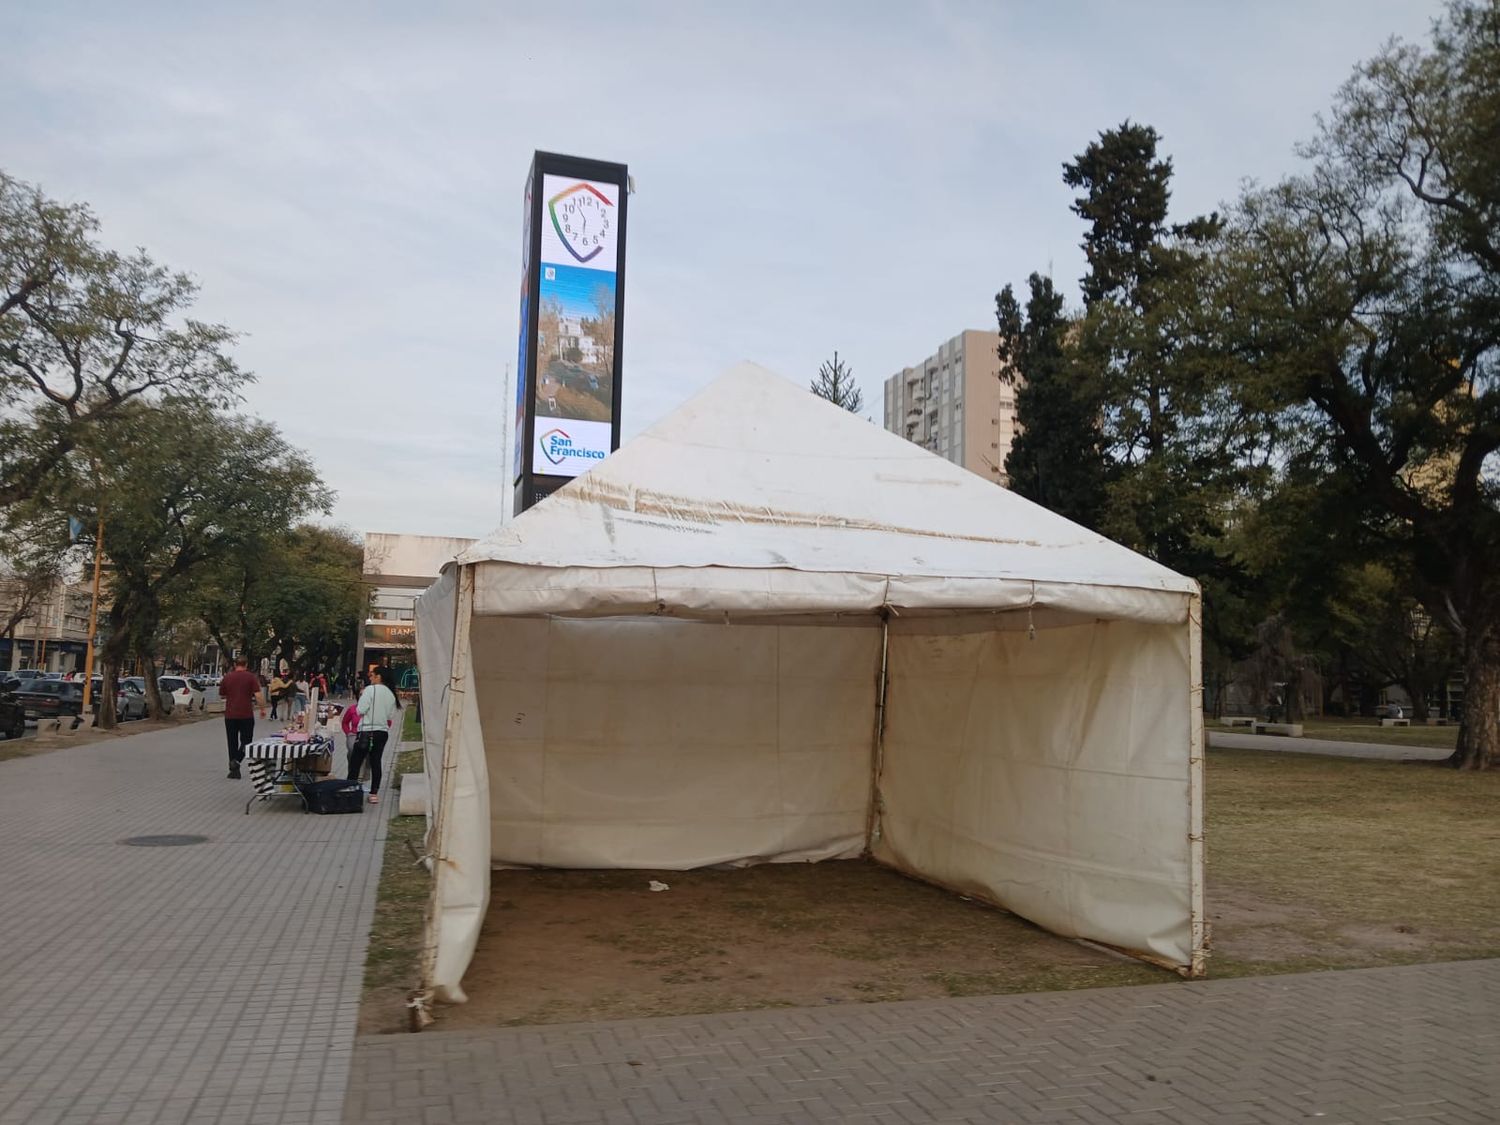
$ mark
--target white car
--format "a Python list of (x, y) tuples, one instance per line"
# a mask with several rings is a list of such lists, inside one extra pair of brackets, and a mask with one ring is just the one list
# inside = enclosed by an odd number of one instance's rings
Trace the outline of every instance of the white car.
[(205, 696), (200, 687), (191, 679), (177, 676), (164, 676), (159, 678), (159, 687), (163, 696), (170, 695), (172, 699), (173, 711), (180, 707), (190, 713), (195, 710), (203, 711), (205, 704)]

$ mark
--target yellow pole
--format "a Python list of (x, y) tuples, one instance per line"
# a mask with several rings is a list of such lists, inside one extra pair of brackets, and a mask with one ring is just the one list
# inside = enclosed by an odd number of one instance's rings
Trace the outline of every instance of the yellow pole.
[(97, 623), (97, 611), (100, 589), (103, 534), (104, 534), (104, 516), (103, 505), (101, 501), (96, 540), (91, 608), (84, 669), (85, 676), (82, 709), (85, 716), (90, 715), (91, 703), (92, 671)]

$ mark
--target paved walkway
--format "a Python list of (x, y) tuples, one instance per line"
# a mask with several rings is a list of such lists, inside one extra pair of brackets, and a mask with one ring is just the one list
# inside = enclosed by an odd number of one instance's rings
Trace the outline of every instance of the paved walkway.
[(536, 1125), (783, 1125), (828, 1122), (971, 1122), (1222, 1125), (1299, 1122), (1340, 1125), (1417, 1120), (1452, 1124), (1500, 1122), (1500, 961), (1473, 962), (1002, 997), (860, 1005), (559, 1026), (362, 1038), (357, 1042), (346, 1123), (404, 1122)]
[(1248, 749), (1392, 761), (1414, 760), (1431, 761), (1448, 759), (1453, 753), (1452, 749), (1340, 741), (1302, 737), (1244, 734), (1209, 728), (1208, 733), (1208, 746), (1217, 748)]
[[(0, 764), (0, 1123), (7, 1125), (67, 1123), (338, 1122), (344, 1098), (385, 821), (373, 808), (360, 816), (305, 816), (296, 801), (275, 800), (243, 813), (251, 783), (227, 781), (222, 721), (214, 718), (174, 730), (73, 747)], [(124, 837), (153, 834), (203, 834), (209, 842), (181, 847), (121, 846)]]
[[(292, 801), (243, 809), (249, 784), (223, 778), (222, 726), (215, 719), (170, 731), (61, 750), (0, 765), (0, 1125), (369, 1122), (692, 1125), (854, 1121), (1210, 1123), (1500, 1122), (1500, 960), (1066, 993), (736, 1013), (683, 1018), (354, 1039), (355, 1015), (389, 801), (360, 817), (306, 817)], [(203, 834), (207, 843), (173, 848), (122, 847), (121, 838), (150, 834)]]

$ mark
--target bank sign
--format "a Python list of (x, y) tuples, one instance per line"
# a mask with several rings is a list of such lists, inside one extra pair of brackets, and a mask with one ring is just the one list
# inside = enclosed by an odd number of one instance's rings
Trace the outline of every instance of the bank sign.
[(627, 175), (624, 167), (538, 152), (527, 187), (526, 247), (523, 251), (523, 325), (517, 393), (516, 512), (520, 512), (567, 479), (593, 468), (618, 446), (625, 216)]

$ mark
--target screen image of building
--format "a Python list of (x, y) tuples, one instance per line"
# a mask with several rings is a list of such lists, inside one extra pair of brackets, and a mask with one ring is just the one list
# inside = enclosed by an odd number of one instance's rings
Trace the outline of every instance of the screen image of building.
[(941, 344), (932, 355), (886, 379), (884, 385), (884, 428), (980, 475), (1002, 485), (1006, 485), (1005, 462), (1017, 431), (1015, 388), (1002, 382), (997, 331), (967, 330)]

